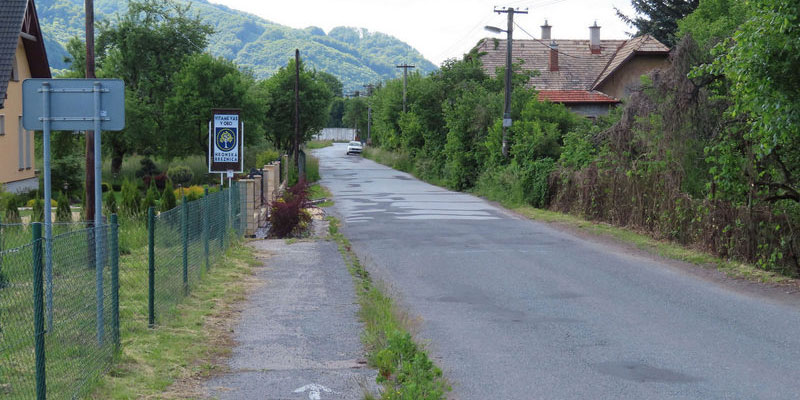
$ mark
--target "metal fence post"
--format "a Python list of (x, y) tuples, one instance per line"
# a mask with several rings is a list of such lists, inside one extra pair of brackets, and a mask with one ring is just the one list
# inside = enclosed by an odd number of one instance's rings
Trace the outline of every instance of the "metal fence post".
[(210, 217), (209, 208), (208, 190), (207, 186), (204, 190), (203, 207), (203, 215), (201, 216), (203, 223), (203, 238), (204, 248), (205, 270), (208, 271), (210, 266), (209, 257), (209, 221)]
[(183, 284), (184, 296), (188, 295), (189, 291), (188, 276), (188, 205), (185, 196), (182, 196), (181, 213), (182, 249)]
[(155, 255), (154, 251), (155, 233), (155, 210), (153, 206), (148, 208), (148, 325), (151, 329), (155, 324), (154, 297), (155, 285)]
[(46, 389), (45, 339), (43, 294), (43, 271), (42, 248), (42, 223), (33, 223), (32, 249), (33, 261), (33, 275), (34, 326), (35, 352), (35, 370), (36, 396), (37, 400), (42, 400), (46, 399)]
[(112, 337), (115, 350), (119, 350), (120, 345), (119, 318), (119, 271), (118, 226), (118, 219), (117, 214), (110, 215), (110, 245), (109, 243), (110, 258), (112, 301)]

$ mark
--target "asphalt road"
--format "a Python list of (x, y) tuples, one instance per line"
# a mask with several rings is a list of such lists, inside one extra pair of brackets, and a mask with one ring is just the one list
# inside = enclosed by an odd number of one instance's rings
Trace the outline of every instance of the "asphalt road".
[(448, 191), (419, 181), (410, 176), (356, 156), (346, 156), (343, 144), (315, 151), (321, 159), (322, 183), (334, 193), (334, 211), (343, 221), (343, 230), (373, 275), (387, 282), (397, 300), (421, 320), (418, 336), (453, 384), (453, 399), (800, 399), (800, 302), (741, 292), (724, 282), (703, 279), (671, 264), (591, 239), (580, 238), (547, 225), (519, 218), (474, 196)]

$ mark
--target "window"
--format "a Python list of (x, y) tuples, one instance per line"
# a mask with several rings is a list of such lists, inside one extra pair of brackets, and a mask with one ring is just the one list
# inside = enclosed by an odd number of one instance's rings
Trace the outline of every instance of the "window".
[(20, 115), (19, 119), (18, 132), (18, 166), (19, 170), (23, 170), (25, 165), (24, 163), (25, 159), (24, 148), (24, 130), (22, 124), (22, 118)]
[(11, 81), (19, 81), (19, 72), (17, 62), (16, 55), (15, 55), (12, 60), (12, 64)]
[(5, 117), (4, 115), (0, 115), (0, 136), (5, 135)]

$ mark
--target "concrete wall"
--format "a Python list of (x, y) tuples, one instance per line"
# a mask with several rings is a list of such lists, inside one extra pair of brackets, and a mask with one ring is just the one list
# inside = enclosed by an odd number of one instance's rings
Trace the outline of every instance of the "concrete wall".
[(667, 67), (669, 63), (667, 57), (663, 55), (636, 55), (613, 74), (601, 85), (597, 89), (602, 92), (619, 99), (625, 99), (629, 98), (631, 94), (641, 86), (641, 76), (648, 73), (654, 69)]
[(344, 142), (355, 140), (356, 134), (356, 130), (351, 128), (324, 128), (321, 132), (314, 136), (314, 140), (330, 140)]
[[(22, 82), (31, 76), (26, 54), (21, 40), (19, 38), (15, 54), (19, 79), (9, 81), (6, 98), (4, 104), (4, 108), (0, 109), (0, 119), (4, 125), (0, 129), (0, 155), (0, 181), (7, 190), (16, 192), (23, 191), (30, 188), (35, 189), (39, 187), (35, 172), (34, 143), (33, 132), (22, 130), (20, 119), (22, 115)], [(20, 164), (20, 144), (22, 149), (23, 156)]]

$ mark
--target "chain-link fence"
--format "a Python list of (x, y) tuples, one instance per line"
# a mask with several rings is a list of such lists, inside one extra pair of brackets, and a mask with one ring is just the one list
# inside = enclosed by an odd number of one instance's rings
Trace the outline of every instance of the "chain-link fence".
[(123, 328), (135, 324), (158, 324), (166, 320), (184, 296), (199, 283), (201, 277), (222, 255), (231, 242), (242, 235), (241, 199), (238, 186), (229, 190), (220, 191), (159, 214), (152, 212), (150, 218), (127, 218), (120, 224), (113, 215), (108, 224), (95, 228), (80, 224), (54, 224), (49, 258), (41, 224), (0, 224), (0, 363), (0, 399), (76, 399), (88, 394), (95, 380), (109, 368), (120, 343), (120, 321), (123, 325), (122, 335), (135, 330)]

